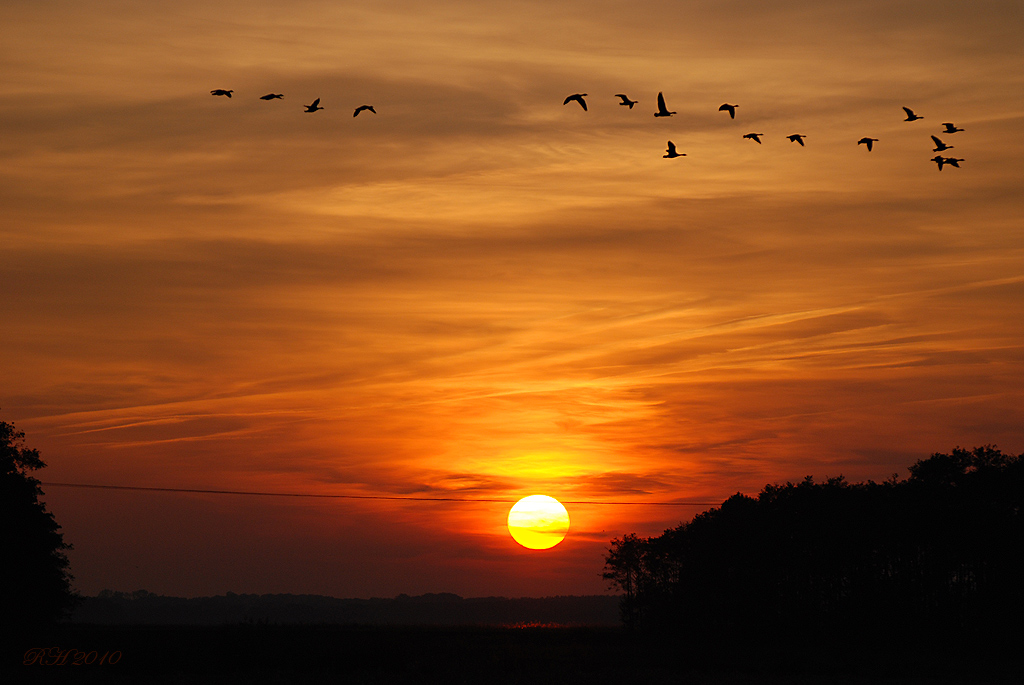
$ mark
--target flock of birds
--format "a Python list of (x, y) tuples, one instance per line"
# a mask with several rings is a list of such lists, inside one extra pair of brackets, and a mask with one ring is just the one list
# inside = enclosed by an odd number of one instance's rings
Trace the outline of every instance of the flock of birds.
[[(940, 172), (946, 164), (960, 169), (959, 163), (965, 161), (963, 158), (947, 157), (937, 155), (929, 160), (936, 162)], [(655, 117), (669, 117), (677, 112), (668, 110), (663, 93), (659, 91), (657, 99), (657, 110), (654, 114)], [(563, 106), (575, 101), (585, 111), (589, 111), (586, 101), (587, 93), (575, 93), (564, 98)], [(953, 148), (935, 135), (930, 135), (935, 147), (932, 152), (942, 152)], [(677, 158), (687, 154), (678, 152), (676, 145), (669, 139), (664, 158)], [(620, 105), (632, 109), (639, 101), (630, 99), (627, 95), (620, 93), (614, 95), (621, 100)], [(718, 111), (728, 112), (731, 119), (736, 119), (736, 109), (740, 105), (725, 103), (720, 106)], [(942, 133), (950, 135), (965, 130), (950, 122), (944, 122)], [(870, 153), (874, 144), (879, 138), (863, 137), (857, 141), (857, 145), (864, 144)], [(908, 107), (902, 107), (908, 116), (903, 121), (911, 122), (924, 119)], [(805, 134), (791, 134), (785, 138), (804, 147), (804, 138), (809, 137)], [(761, 137), (764, 133), (749, 132), (741, 136), (752, 141), (762, 145)]]
[[(940, 172), (946, 164), (960, 169), (959, 163), (965, 161), (963, 158), (945, 157), (939, 154), (929, 160), (936, 163)], [(670, 117), (677, 112), (668, 110), (663, 93), (659, 92), (657, 98), (657, 110), (654, 117)], [(584, 111), (588, 111), (588, 106), (586, 101), (587, 93), (574, 93), (565, 98), (563, 106), (575, 101)], [(940, 153), (953, 148), (935, 135), (930, 135), (935, 145), (933, 152)], [(669, 139), (664, 158), (677, 158), (687, 154), (678, 152), (676, 145)], [(736, 118), (736, 110), (739, 105), (724, 102), (717, 111), (727, 112), (732, 120)], [(620, 93), (614, 96), (620, 99), (619, 105), (632, 109), (639, 101), (630, 99), (627, 95)], [(945, 121), (941, 133), (951, 135), (965, 130)], [(306, 113), (313, 113), (326, 108), (319, 106), (322, 99), (316, 98), (310, 105), (304, 105)], [(874, 144), (879, 138), (863, 137), (857, 141), (857, 145), (864, 144), (870, 153)], [(790, 134), (787, 139), (804, 147), (807, 134)], [(924, 119), (909, 108), (903, 107), (907, 115), (904, 121), (911, 122)], [(215, 89), (210, 91), (211, 95), (232, 98), (233, 90), (227, 89)], [(355, 108), (353, 117), (358, 116), (361, 112), (366, 111), (376, 114), (375, 107), (363, 104)], [(741, 137), (762, 144), (761, 137), (764, 133), (749, 132)], [(269, 93), (258, 98), (267, 101), (284, 98), (282, 93)]]
[[(306, 113), (312, 113), (326, 109), (319, 106), (321, 98), (317, 98), (309, 105), (304, 105)], [(216, 96), (224, 96), (231, 98), (234, 91), (230, 89), (215, 89), (210, 91), (211, 95)], [(376, 114), (376, 111), (372, 105), (361, 105), (354, 110), (353, 117), (358, 116), (361, 112), (366, 111)], [(269, 93), (260, 97), (259, 99), (267, 101), (278, 99), (283, 99), (284, 95), (280, 93)]]

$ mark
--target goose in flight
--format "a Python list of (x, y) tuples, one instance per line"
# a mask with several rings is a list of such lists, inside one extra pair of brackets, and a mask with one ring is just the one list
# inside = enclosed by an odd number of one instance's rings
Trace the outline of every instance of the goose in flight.
[(873, 142), (877, 142), (879, 140), (873, 138), (867, 137), (863, 137), (858, 141), (858, 145), (861, 144), (865, 144), (869, 153), (872, 149)]
[(751, 139), (760, 144), (761, 144), (760, 136), (766, 135), (762, 133), (749, 133), (743, 135), (742, 138), (747, 139)]
[(260, 97), (259, 99), (264, 100), (282, 99), (284, 94), (270, 93)]
[(305, 106), (305, 112), (310, 113), (317, 112), (315, 111), (326, 109), (319, 106), (320, 98), (316, 98), (310, 105)]
[(914, 121), (925, 118), (915, 114), (910, 108), (904, 106), (903, 108), (907, 115), (907, 118), (903, 121)]
[(943, 157), (938, 155), (930, 160), (937, 163), (940, 172), (945, 164), (960, 168), (958, 163), (965, 160), (961, 158)]
[(361, 111), (367, 110), (375, 114), (376, 114), (376, 111), (372, 105), (361, 105), (355, 109), (353, 116), (354, 117), (358, 116)]
[(948, 134), (952, 134), (957, 132), (964, 131), (964, 129), (956, 127), (953, 123), (949, 122), (945, 122), (942, 124), (945, 128), (943, 132)]
[(667, 150), (665, 155), (663, 155), (663, 158), (675, 158), (681, 156), (686, 156), (686, 153), (678, 153), (676, 147), (673, 142), (669, 140), (667, 144)]
[(955, 146), (949, 146), (936, 136), (932, 135), (931, 138), (937, 146), (932, 150), (935, 152), (939, 152), (944, 151), (948, 149), (951, 149)]
[(631, 100), (624, 94), (616, 94), (615, 97), (621, 98), (620, 106), (627, 106), (631, 109), (639, 101)]
[(735, 119), (735, 110), (738, 105), (735, 105), (726, 103), (719, 106), (719, 111), (728, 111), (731, 119)]
[(793, 134), (786, 137), (791, 141), (798, 143), (802, 146), (804, 146), (803, 138), (808, 137), (803, 134)]
[(656, 117), (667, 117), (672, 115), (676, 113), (675, 111), (668, 111), (666, 106), (662, 91), (658, 93), (658, 111), (653, 115)]
[(223, 89), (215, 89), (210, 91), (211, 95), (218, 96), (225, 96), (231, 99), (233, 90)]
[(588, 95), (587, 93), (576, 93), (565, 98), (563, 105), (567, 104), (571, 101), (577, 101), (584, 111), (587, 111), (587, 105), (584, 99), (584, 97)]

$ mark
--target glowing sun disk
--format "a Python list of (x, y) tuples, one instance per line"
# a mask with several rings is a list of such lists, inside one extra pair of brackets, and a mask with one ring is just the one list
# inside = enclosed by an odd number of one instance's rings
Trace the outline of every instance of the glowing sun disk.
[(517, 543), (529, 549), (548, 549), (558, 544), (564, 539), (569, 527), (569, 516), (564, 506), (554, 498), (543, 495), (533, 495), (519, 500), (509, 511), (507, 525), (510, 533)]

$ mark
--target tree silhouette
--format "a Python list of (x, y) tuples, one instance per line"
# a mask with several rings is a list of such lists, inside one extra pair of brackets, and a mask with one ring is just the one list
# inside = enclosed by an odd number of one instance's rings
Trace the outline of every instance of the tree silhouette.
[(77, 597), (70, 586), (69, 562), (64, 552), (72, 547), (64, 542), (60, 527), (38, 498), (42, 493), (39, 482), (28, 473), (46, 467), (37, 450), (26, 448), (23, 443), (24, 434), (8, 423), (0, 421), (0, 548), (5, 559), (0, 566), (0, 614), (5, 632), (13, 632), (27, 627), (49, 624), (64, 616), (75, 604)]
[(703, 643), (738, 644), (856, 640), (866, 637), (935, 644), (956, 635), (975, 643), (1024, 638), (1021, 619), (1024, 610), (1024, 456), (1005, 455), (993, 446), (935, 454), (909, 467), (910, 478), (851, 484), (840, 476), (817, 484), (809, 477), (796, 484), (766, 485), (755, 499), (739, 494), (654, 538), (643, 538), (631, 533), (611, 542), (604, 577), (623, 591), (622, 612), (626, 625), (685, 633)]

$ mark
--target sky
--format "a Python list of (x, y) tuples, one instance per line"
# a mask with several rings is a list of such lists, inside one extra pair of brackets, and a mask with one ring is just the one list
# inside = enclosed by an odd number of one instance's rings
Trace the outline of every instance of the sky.
[[(989, 444), (1024, 453), (1024, 7), (1018, 0), (672, 1), (427, 2), (2, 0), (0, 12), (0, 419), (14, 423), (47, 462), (43, 482), (500, 501), (363, 500), (45, 488), (45, 502), (63, 527), (76, 587), (83, 592), (143, 590), (180, 596), (284, 592), (366, 597), (433, 592), (517, 597), (611, 592), (600, 575), (609, 541), (624, 534), (656, 535), (709, 507), (699, 504), (655, 505), (644, 502), (712, 502), (806, 476), (882, 481), (935, 452)], [(571, 501), (569, 535), (550, 551), (519, 548), (504, 526), (512, 501), (536, 493)], [(961, 168), (936, 166), (932, 134), (951, 146)], [(658, 91), (676, 115), (654, 118)], [(587, 92), (588, 112), (564, 98)], [(686, 157), (663, 158), (670, 139)], [(617, 92), (639, 101), (633, 109), (618, 105)], [(735, 121), (717, 108), (737, 103)], [(907, 123), (904, 105), (925, 118)], [(965, 130), (943, 135), (943, 121)], [(785, 138), (805, 133), (805, 148)], [(302, 111), (318, 97), (323, 111)]]

